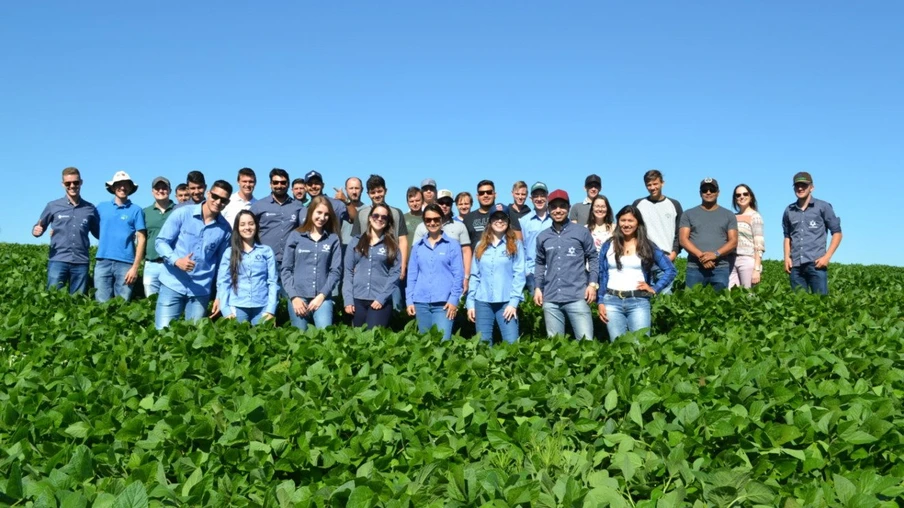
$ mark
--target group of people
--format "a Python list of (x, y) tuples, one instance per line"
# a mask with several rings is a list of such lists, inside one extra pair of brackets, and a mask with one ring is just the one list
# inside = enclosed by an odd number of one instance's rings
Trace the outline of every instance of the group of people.
[[(759, 282), (765, 248), (763, 222), (753, 190), (745, 183), (733, 187), (733, 212), (718, 205), (719, 183), (710, 177), (700, 182), (701, 205), (684, 211), (678, 201), (663, 194), (664, 178), (658, 169), (645, 172), (646, 195), (614, 213), (598, 175), (587, 175), (583, 200), (573, 203), (566, 191), (518, 181), (512, 187), (512, 204), (497, 203), (495, 183), (485, 179), (476, 184), (476, 209), (472, 193), (439, 189), (431, 177), (406, 190), (407, 212), (388, 204), (385, 179), (373, 174), (364, 182), (353, 176), (331, 197), (324, 194), (324, 177), (315, 170), (291, 181), (287, 171), (276, 167), (269, 172), (270, 194), (255, 198), (256, 174), (250, 167), (238, 170), (235, 193), (231, 183), (218, 179), (208, 188), (203, 173), (191, 170), (173, 202), (170, 180), (161, 176), (151, 182), (154, 204), (142, 209), (129, 199), (139, 188), (126, 172), (118, 171), (106, 185), (113, 198), (96, 206), (82, 199), (80, 170), (69, 166), (62, 173), (65, 196), (48, 204), (32, 231), (36, 238), (51, 229), (48, 287), (61, 288), (68, 284), (70, 293), (86, 293), (89, 268), (89, 234), (99, 239), (94, 274), (95, 296), (100, 303), (117, 296), (129, 300), (141, 273), (145, 295), (157, 294), (155, 325), (159, 330), (180, 317), (193, 321), (212, 314), (255, 324), (274, 318), (282, 294), (292, 324), (300, 329), (331, 326), (338, 298), (356, 326), (388, 326), (394, 308), (415, 317), (421, 333), (435, 326), (449, 339), (461, 302), (482, 339), (490, 341), (496, 327), (506, 343), (519, 339), (518, 307), (526, 296), (542, 307), (548, 336), (564, 334), (567, 320), (578, 339), (593, 338), (591, 305), (595, 304), (612, 340), (625, 333), (651, 327), (651, 297), (670, 292), (677, 273), (673, 262), (682, 250), (687, 251), (686, 287), (705, 285), (720, 290), (735, 286), (750, 287)], [(792, 287), (827, 294), (827, 265), (841, 241), (840, 220), (829, 203), (813, 197), (813, 177), (803, 171), (792, 177), (796, 199), (783, 212), (784, 262)], [(366, 188), (369, 205), (361, 201)]]

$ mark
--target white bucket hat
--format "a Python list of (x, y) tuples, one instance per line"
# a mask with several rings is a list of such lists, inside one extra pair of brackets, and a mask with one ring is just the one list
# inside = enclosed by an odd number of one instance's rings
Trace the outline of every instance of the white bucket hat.
[(135, 193), (137, 191), (138, 187), (126, 172), (120, 171), (115, 173), (111, 181), (106, 182), (106, 187), (108, 191), (112, 194), (114, 194), (113, 185), (119, 182), (128, 181), (131, 185), (131, 190), (128, 194), (130, 195)]

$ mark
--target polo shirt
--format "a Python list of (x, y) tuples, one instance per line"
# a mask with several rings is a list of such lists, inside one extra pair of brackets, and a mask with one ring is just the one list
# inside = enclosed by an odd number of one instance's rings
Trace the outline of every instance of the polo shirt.
[(89, 264), (89, 233), (99, 239), (99, 218), (96, 207), (91, 203), (83, 199), (73, 205), (67, 196), (63, 198), (49, 202), (41, 213), (38, 223), (46, 232), (49, 225), (52, 230), (50, 237), (50, 261), (63, 262), (75, 264)]
[[(210, 223), (204, 224), (201, 203), (190, 206), (178, 207), (166, 221), (160, 231), (155, 242), (156, 249), (165, 263), (165, 268), (160, 275), (160, 283), (179, 294), (191, 296), (205, 296), (211, 294), (218, 266), (223, 254), (230, 244), (232, 230), (220, 214)], [(175, 266), (175, 261), (191, 253), (195, 266), (192, 271), (187, 272)]]
[(156, 249), (155, 242), (160, 231), (167, 218), (171, 215), (175, 208), (175, 203), (171, 201), (165, 210), (161, 210), (154, 204), (148, 207), (144, 208), (145, 219), (145, 223), (147, 231), (147, 238), (145, 256), (146, 261), (158, 261), (160, 257)]
[(136, 232), (146, 230), (144, 212), (139, 206), (127, 200), (122, 204), (117, 204), (114, 200), (101, 202), (96, 206), (100, 220), (100, 236), (96, 258), (131, 263), (135, 261), (136, 249), (135, 240)]
[(831, 204), (825, 201), (811, 197), (807, 209), (801, 209), (796, 201), (788, 206), (783, 213), (782, 223), (784, 238), (789, 239), (791, 243), (791, 252), (792, 266), (796, 267), (802, 264), (812, 262), (826, 254), (827, 231), (832, 234), (841, 233), (841, 219), (837, 217)]

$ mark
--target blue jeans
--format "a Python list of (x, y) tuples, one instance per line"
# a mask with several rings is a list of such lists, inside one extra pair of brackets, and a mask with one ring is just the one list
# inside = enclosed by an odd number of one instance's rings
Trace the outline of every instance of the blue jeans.
[[(317, 328), (322, 329), (332, 325), (333, 321), (333, 309), (334, 305), (332, 299), (326, 299), (317, 310), (304, 316), (299, 316), (295, 314), (291, 299), (288, 303), (288, 310), (291, 324), (303, 332), (311, 323)], [(303, 299), (307, 306), (311, 299)]]
[(87, 285), (89, 268), (89, 264), (78, 264), (61, 261), (49, 261), (48, 266), (48, 270), (47, 289), (62, 289), (68, 282), (70, 295), (75, 294), (85, 294), (87, 291)]
[(110, 300), (115, 296), (120, 297), (127, 301), (131, 298), (132, 286), (125, 283), (125, 278), (127, 273), (131, 268), (132, 264), (120, 261), (105, 259), (97, 259), (94, 272), (94, 283), (96, 291), (95, 296), (98, 302), (103, 303)]
[[(652, 284), (650, 285), (655, 285), (658, 280), (663, 277), (665, 272), (654, 263), (652, 269)], [(671, 283), (658, 293), (659, 295), (668, 294), (672, 294), (672, 288), (674, 283), (674, 279)]]
[(575, 335), (578, 340), (588, 339), (592, 339), (593, 335), (593, 330), (592, 315), (588, 304), (583, 300), (566, 303), (555, 303), (547, 301), (543, 301), (543, 309), (547, 335), (552, 337), (565, 334), (565, 317), (567, 316)]
[(719, 264), (713, 269), (705, 269), (693, 262), (688, 262), (686, 270), (686, 288), (689, 289), (697, 285), (706, 285), (710, 286), (716, 291), (720, 291), (728, 288), (729, 281), (729, 277), (732, 267), (732, 263), (728, 262)]
[(808, 263), (804, 263), (799, 266), (791, 268), (790, 277), (790, 285), (793, 290), (808, 290), (813, 294), (828, 295), (828, 284), (827, 267), (821, 268), (816, 268), (814, 261)]
[(535, 287), (535, 277), (534, 273), (530, 273), (525, 275), (525, 288), (527, 291), (530, 299), (532, 299), (534, 294)]
[(646, 329), (648, 335), (651, 324), (651, 303), (649, 298), (631, 297), (623, 299), (614, 295), (606, 294), (603, 301), (608, 319), (607, 327), (610, 341), (614, 342), (616, 338), (630, 331), (635, 331)]
[(447, 318), (445, 307), (446, 302), (424, 303), (415, 302), (416, 318), (419, 332), (423, 334), (428, 332), (434, 326), (443, 333), (443, 340), (449, 340), (451, 336), (453, 321)]
[(159, 292), (160, 286), (159, 278), (164, 269), (164, 264), (155, 262), (146, 261), (144, 265), (143, 276), (143, 284), (146, 298)]
[(264, 306), (259, 307), (232, 307), (235, 315), (235, 320), (240, 323), (249, 322), (253, 325), (257, 325), (262, 322), (264, 311)]
[(210, 299), (210, 295), (193, 296), (181, 294), (161, 284), (156, 305), (155, 318), (155, 326), (158, 330), (167, 327), (171, 321), (177, 319), (184, 313), (186, 321), (198, 321), (205, 317), (208, 304)]
[(477, 333), (481, 336), (481, 340), (492, 343), (494, 322), (498, 324), (504, 342), (511, 344), (515, 343), (518, 339), (519, 335), (519, 325), (517, 315), (508, 321), (504, 320), (503, 313), (509, 302), (489, 302), (475, 301), (475, 324)]

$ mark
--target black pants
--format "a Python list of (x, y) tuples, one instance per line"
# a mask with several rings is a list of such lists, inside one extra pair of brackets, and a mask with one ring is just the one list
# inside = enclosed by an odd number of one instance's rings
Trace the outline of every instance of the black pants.
[(392, 306), (391, 300), (385, 303), (380, 310), (375, 310), (371, 308), (372, 300), (363, 300), (355, 298), (354, 301), (355, 311), (353, 317), (353, 326), (358, 327), (364, 325), (369, 329), (376, 326), (387, 327), (391, 318)]

